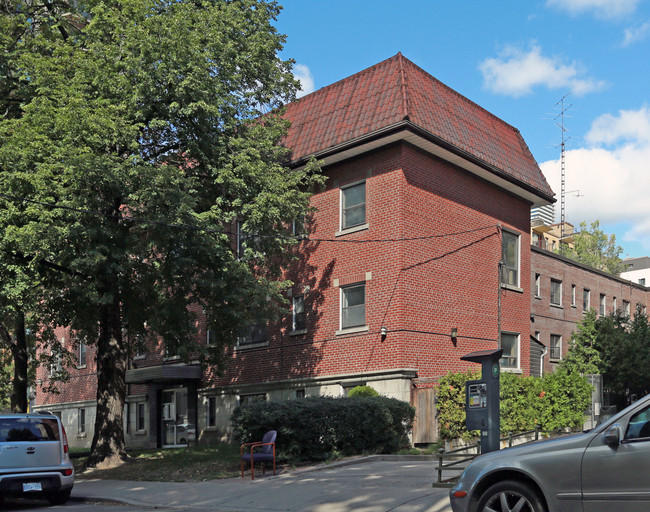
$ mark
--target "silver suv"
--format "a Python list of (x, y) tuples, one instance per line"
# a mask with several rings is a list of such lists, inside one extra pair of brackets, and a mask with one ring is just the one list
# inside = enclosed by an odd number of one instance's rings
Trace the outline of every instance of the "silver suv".
[(69, 499), (74, 483), (74, 469), (70, 459), (66, 433), (58, 417), (48, 413), (16, 414), (0, 415), (0, 503), (4, 497), (14, 496), (39, 499), (44, 497), (52, 504), (63, 504)]

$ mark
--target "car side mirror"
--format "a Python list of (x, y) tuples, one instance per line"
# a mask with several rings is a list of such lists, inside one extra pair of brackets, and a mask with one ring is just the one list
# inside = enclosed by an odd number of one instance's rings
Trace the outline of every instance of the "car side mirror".
[(614, 424), (608, 429), (603, 433), (603, 442), (607, 445), (613, 448), (619, 446), (621, 439), (621, 430), (619, 424)]

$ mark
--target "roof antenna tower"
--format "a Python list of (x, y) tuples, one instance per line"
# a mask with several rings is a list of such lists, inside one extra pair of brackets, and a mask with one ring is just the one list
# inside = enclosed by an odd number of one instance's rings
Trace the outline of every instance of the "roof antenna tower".
[(566, 187), (565, 178), (566, 174), (565, 161), (565, 152), (566, 144), (570, 138), (565, 137), (566, 130), (565, 125), (565, 120), (566, 114), (573, 105), (566, 105), (565, 101), (569, 94), (568, 92), (555, 104), (560, 106), (560, 112), (556, 117), (556, 124), (561, 128), (561, 204), (560, 227), (560, 242), (559, 246), (561, 255), (564, 255), (565, 250), (564, 246), (565, 230), (566, 216), (565, 205)]

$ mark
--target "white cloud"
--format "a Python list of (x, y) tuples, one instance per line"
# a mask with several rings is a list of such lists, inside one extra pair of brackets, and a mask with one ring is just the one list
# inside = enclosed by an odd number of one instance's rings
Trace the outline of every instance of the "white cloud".
[(542, 86), (552, 89), (567, 89), (578, 96), (602, 89), (607, 85), (604, 81), (599, 81), (585, 76), (583, 71), (578, 64), (563, 64), (560, 58), (544, 56), (539, 45), (533, 45), (528, 52), (514, 46), (508, 46), (501, 52), (497, 58), (488, 58), (481, 63), (479, 68), (483, 75), (485, 86), (494, 92), (515, 96), (520, 96), (531, 93), (534, 87)]
[(586, 141), (592, 145), (603, 144), (627, 143), (637, 146), (650, 146), (650, 110), (646, 105), (637, 110), (620, 110), (617, 115), (607, 114), (602, 115), (593, 121), (591, 128), (585, 137)]
[[(650, 173), (647, 166), (650, 161), (650, 110), (645, 106), (635, 111), (621, 111), (616, 115), (607, 114), (599, 117), (593, 122), (590, 130), (585, 138), (589, 144), (587, 147), (567, 150), (565, 164), (565, 187), (567, 191), (580, 190), (580, 197), (568, 193), (566, 199), (566, 219), (576, 225), (581, 221), (592, 222), (599, 219), (602, 224), (630, 224), (629, 229), (618, 239), (642, 243), (650, 251), (650, 204), (646, 194), (650, 187)], [(539, 164), (559, 200), (560, 190), (560, 160), (555, 160)]]
[(546, 6), (557, 7), (572, 14), (592, 13), (601, 18), (617, 18), (635, 11), (639, 0), (547, 0)]
[(295, 78), (300, 82), (301, 86), (301, 90), (298, 92), (297, 97), (301, 97), (311, 93), (315, 91), (314, 79), (312, 74), (310, 70), (307, 66), (300, 64), (295, 64), (293, 67), (293, 73)]
[(650, 21), (646, 21), (646, 22), (638, 26), (625, 29), (624, 34), (624, 38), (621, 44), (621, 46), (625, 47), (637, 42), (641, 41), (647, 38), (650, 33)]

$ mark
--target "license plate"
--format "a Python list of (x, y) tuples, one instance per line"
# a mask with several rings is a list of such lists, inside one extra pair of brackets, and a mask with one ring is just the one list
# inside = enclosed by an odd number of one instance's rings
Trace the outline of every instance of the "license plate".
[(42, 487), (40, 482), (33, 482), (31, 483), (23, 483), (23, 492), (36, 491), (42, 491)]

